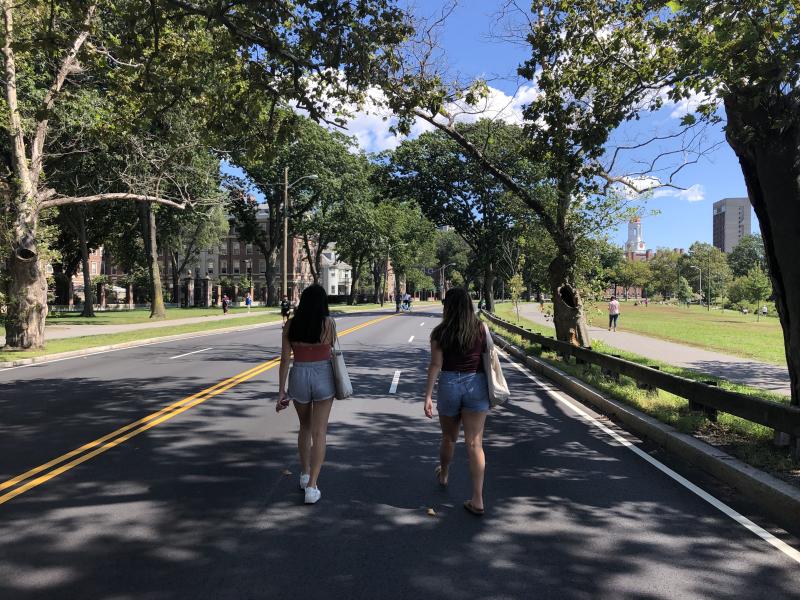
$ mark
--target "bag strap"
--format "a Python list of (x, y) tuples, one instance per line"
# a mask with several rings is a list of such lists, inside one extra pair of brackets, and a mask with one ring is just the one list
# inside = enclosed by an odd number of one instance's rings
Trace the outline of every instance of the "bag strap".
[(484, 321), (482, 323), (486, 337), (486, 346), (487, 352), (491, 352), (494, 348), (494, 344), (490, 329), (489, 330), (488, 326)]
[(331, 345), (332, 348), (336, 349), (341, 353), (341, 348), (338, 336), (335, 319), (331, 317), (327, 317), (332, 325), (334, 339)]

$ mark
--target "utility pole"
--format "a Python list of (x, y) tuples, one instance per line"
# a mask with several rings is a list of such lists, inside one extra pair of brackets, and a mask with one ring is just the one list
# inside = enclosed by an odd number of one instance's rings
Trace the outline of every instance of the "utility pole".
[(289, 203), (288, 166), (284, 168), (283, 197), (284, 216), (283, 223), (283, 232), (282, 271), (282, 297), (288, 297), (288, 267), (289, 263), (288, 256), (288, 235), (289, 213)]

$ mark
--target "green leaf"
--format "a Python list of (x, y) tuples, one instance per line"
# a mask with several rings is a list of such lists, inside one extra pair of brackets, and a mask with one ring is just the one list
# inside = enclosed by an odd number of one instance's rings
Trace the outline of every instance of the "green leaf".
[(682, 7), (681, 6), (680, 2), (679, 2), (675, 0), (669, 0), (671, 1), (667, 2), (667, 7), (674, 13), (676, 13), (680, 11)]

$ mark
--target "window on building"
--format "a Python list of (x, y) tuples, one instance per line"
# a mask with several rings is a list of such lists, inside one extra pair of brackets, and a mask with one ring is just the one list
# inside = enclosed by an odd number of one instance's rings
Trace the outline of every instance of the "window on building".
[(233, 274), (240, 274), (240, 266), (237, 264), (236, 263), (233, 267)]
[(228, 244), (224, 243), (220, 246), (219, 253), (222, 255), (227, 255), (227, 245)]
[(252, 255), (253, 252), (253, 248), (252, 244), (246, 244), (246, 254), (248, 255)]
[(258, 262), (259, 268), (259, 273), (265, 273), (266, 271), (266, 261), (264, 260), (259, 260), (259, 264)]
[(233, 249), (232, 251), (233, 255), (239, 255), (240, 253), (240, 243), (238, 242), (234, 242), (233, 245)]
[(223, 262), (222, 264), (221, 262), (221, 274), (227, 274), (227, 264)]
[(92, 262), (91, 265), (91, 274), (93, 275), (97, 275), (97, 266), (98, 266), (96, 262)]
[(111, 270), (111, 274), (113, 275), (117, 275), (117, 267), (114, 265), (112, 265)]
[(333, 295), (336, 295), (336, 287), (335, 285), (331, 285), (330, 293)]
[(213, 274), (214, 272), (214, 261), (208, 261), (207, 264), (207, 274)]

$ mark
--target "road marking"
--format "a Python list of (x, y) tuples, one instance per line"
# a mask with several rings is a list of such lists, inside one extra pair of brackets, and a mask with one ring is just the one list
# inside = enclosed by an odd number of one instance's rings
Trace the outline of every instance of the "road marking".
[(503, 352), (498, 349), (499, 353), (519, 371), (544, 390), (557, 401), (567, 406), (590, 423), (611, 437), (617, 442), (696, 495), (729, 517), (733, 520), (777, 549), (796, 562), (800, 564), (800, 551), (787, 544), (709, 493), (691, 482), (641, 449), (595, 418), (580, 406), (565, 397), (540, 380)]
[(187, 356), (207, 351), (213, 349), (213, 347), (209, 347), (202, 349), (198, 350), (175, 356), (169, 358), (170, 360)]
[(415, 337), (413, 334), (409, 339), (408, 342), (409, 343), (413, 342), (413, 341)]
[(423, 320), (420, 324), (420, 326), (423, 326), (425, 322)]
[(396, 393), (400, 378), (401, 370), (396, 370), (393, 377), (389, 391), (390, 395)]
[[(0, 484), (0, 490), (11, 488), (24, 481), (30, 481), (0, 496), (1, 505), (30, 490), (112, 448), (212, 398), (279, 365), (281, 359), (273, 358), (192, 395), (175, 402), (158, 411), (122, 427), (46, 463), (33, 468)], [(339, 333), (340, 337), (395, 316), (392, 314), (365, 322)], [(34, 479), (30, 478), (44, 472), (44, 474)], [(58, 465), (62, 465), (49, 471), (47, 470)]]

